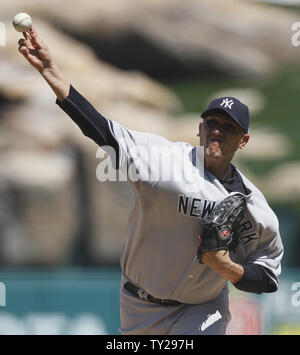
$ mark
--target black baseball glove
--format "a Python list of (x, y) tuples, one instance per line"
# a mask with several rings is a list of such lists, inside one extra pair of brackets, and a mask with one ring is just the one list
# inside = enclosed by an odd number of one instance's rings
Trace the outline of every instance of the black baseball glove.
[(239, 193), (229, 196), (220, 202), (215, 208), (212, 214), (205, 219), (202, 232), (199, 238), (199, 244), (197, 252), (198, 259), (201, 264), (202, 254), (208, 251), (227, 250), (231, 251), (235, 249), (238, 244), (238, 230), (241, 222), (245, 215), (246, 205), (247, 204), (245, 196)]

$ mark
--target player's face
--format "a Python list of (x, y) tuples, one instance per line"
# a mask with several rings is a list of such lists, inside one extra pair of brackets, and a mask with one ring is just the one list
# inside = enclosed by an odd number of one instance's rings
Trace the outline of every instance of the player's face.
[(225, 158), (228, 159), (232, 159), (233, 156), (237, 149), (241, 149), (245, 146), (249, 139), (249, 135), (244, 133), (241, 127), (230, 118), (221, 114), (213, 114), (207, 116), (201, 124), (200, 122), (199, 129), (200, 145), (204, 147), (206, 156), (215, 159)]

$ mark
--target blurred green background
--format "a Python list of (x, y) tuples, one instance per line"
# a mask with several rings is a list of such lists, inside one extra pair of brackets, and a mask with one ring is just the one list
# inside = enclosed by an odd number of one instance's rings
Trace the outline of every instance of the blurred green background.
[[(163, 82), (176, 93), (183, 103), (186, 112), (202, 112), (207, 103), (214, 93), (228, 88), (233, 89), (241, 89), (242, 88), (258, 90), (265, 99), (265, 106), (260, 112), (251, 114), (251, 128), (262, 125), (273, 127), (287, 136), (292, 147), (287, 161), (299, 161), (300, 155), (300, 146), (299, 133), (300, 123), (299, 116), (300, 102), (299, 98), (300, 90), (300, 66), (294, 66), (292, 67), (282, 68), (275, 73), (271, 78), (261, 81), (245, 80), (237, 80), (212, 77), (208, 79), (196, 78), (186, 80), (170, 81)], [(248, 167), (256, 174), (262, 177), (270, 172), (278, 163), (287, 162), (286, 157), (267, 161), (247, 160)]]

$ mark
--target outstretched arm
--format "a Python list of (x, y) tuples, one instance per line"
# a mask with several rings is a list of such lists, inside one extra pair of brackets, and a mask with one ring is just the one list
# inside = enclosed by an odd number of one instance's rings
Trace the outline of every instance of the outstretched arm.
[(39, 36), (34, 27), (31, 27), (29, 31), (23, 33), (24, 38), (19, 40), (19, 50), (31, 65), (40, 72), (43, 77), (52, 89), (59, 100), (62, 101), (67, 98), (70, 88), (70, 83), (63, 75), (60, 71), (57, 66), (54, 62), (51, 54), (49, 49)]
[[(120, 145), (115, 133), (112, 121), (105, 118), (82, 96), (73, 88), (68, 80), (62, 74), (54, 62), (49, 49), (39, 36), (34, 28), (31, 26), (29, 33), (25, 32), (23, 34), (24, 38), (19, 40), (19, 50), (31, 65), (38, 70), (52, 89), (57, 97), (57, 103), (59, 107), (67, 113), (70, 117), (79, 127), (85, 135), (93, 140), (100, 146), (109, 146), (114, 148), (115, 154), (113, 161), (117, 169), (119, 166), (119, 159), (120, 155), (119, 151)], [(120, 133), (121, 137), (125, 134)]]

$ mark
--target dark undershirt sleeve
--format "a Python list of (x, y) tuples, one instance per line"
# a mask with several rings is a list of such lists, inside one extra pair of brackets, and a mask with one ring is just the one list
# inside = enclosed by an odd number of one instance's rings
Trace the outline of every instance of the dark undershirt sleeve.
[(113, 147), (116, 153), (116, 166), (119, 167), (119, 161), (120, 149), (119, 144), (113, 133), (113, 128), (109, 120), (105, 118), (82, 96), (70, 85), (70, 91), (68, 97), (63, 101), (56, 100), (56, 104), (77, 124), (85, 136), (91, 138), (94, 142), (100, 146), (109, 146)]
[(278, 287), (276, 281), (275, 283), (276, 277), (272, 273), (272, 272), (260, 265), (254, 264), (247, 264), (243, 265), (244, 269), (244, 274), (241, 280), (234, 284), (236, 288), (242, 291), (259, 294), (262, 293), (269, 293), (277, 291)]

